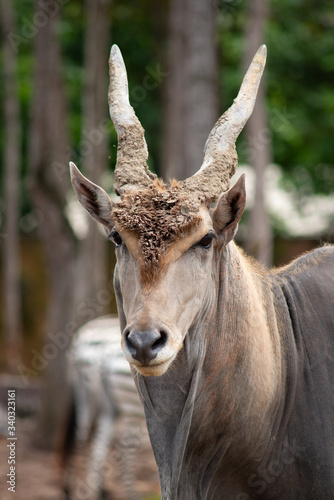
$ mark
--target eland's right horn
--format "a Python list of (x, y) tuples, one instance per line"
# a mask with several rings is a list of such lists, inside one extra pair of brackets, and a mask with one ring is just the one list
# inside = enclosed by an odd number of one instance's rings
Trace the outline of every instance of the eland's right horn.
[(235, 147), (235, 143), (238, 137), (245, 125), (253, 110), (258, 90), (265, 65), (267, 50), (264, 44), (258, 50), (254, 57), (244, 78), (237, 97), (230, 108), (219, 118), (212, 130), (205, 145), (204, 152), (204, 159), (201, 168), (192, 176), (181, 182), (182, 188), (190, 192), (196, 193), (208, 204), (214, 202), (222, 192), (227, 191), (230, 183), (230, 179), (235, 172), (238, 159)]
[(114, 176), (114, 191), (120, 195), (132, 187), (149, 187), (157, 176), (150, 172), (147, 164), (148, 152), (144, 134), (144, 130), (129, 102), (127, 74), (124, 62), (120, 51), (117, 45), (113, 45), (110, 53), (109, 66), (110, 82), (108, 96), (110, 115), (117, 133), (118, 139), (117, 161)]

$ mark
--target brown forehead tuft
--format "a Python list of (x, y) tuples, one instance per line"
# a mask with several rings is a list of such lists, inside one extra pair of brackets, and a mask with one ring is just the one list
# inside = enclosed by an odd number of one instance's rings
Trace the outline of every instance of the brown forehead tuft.
[(121, 201), (114, 206), (112, 216), (115, 222), (123, 229), (134, 232), (138, 238), (142, 258), (146, 274), (156, 274), (165, 254), (173, 242), (178, 238), (186, 235), (190, 230), (198, 225), (201, 219), (199, 212), (200, 205), (198, 198), (181, 190), (177, 182), (173, 182), (168, 187), (161, 182), (157, 180), (148, 189), (132, 190), (125, 193)]

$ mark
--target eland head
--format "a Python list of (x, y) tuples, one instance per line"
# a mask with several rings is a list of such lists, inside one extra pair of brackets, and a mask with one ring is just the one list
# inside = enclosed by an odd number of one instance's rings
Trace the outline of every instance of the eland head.
[(108, 96), (110, 112), (118, 137), (117, 162), (114, 175), (114, 190), (121, 200), (114, 204), (105, 191), (84, 177), (72, 162), (70, 165), (72, 184), (81, 203), (95, 220), (101, 223), (116, 247), (117, 263), (114, 282), (122, 328), (122, 344), (124, 353), (129, 362), (143, 375), (161, 375), (166, 372), (184, 345), (186, 336), (198, 318), (213, 300), (216, 263), (222, 250), (233, 238), (245, 206), (245, 183), (243, 175), (230, 190), (229, 182), (236, 169), (237, 157), (235, 142), (252, 112), (266, 59), (266, 46), (260, 46), (245, 76), (237, 97), (230, 108), (222, 115), (214, 126), (205, 145), (203, 164), (192, 177), (180, 182), (175, 180), (165, 183), (148, 170), (147, 162), (148, 153), (143, 128), (129, 103), (128, 86), (125, 66), (119, 48), (113, 45), (110, 56), (110, 83)]

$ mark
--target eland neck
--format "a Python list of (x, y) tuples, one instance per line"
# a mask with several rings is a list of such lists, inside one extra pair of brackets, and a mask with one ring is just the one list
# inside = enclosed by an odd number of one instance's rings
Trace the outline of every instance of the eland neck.
[[(204, 303), (203, 309), (187, 334), (183, 348), (167, 373), (160, 377), (143, 377), (138, 374), (138, 387), (143, 397), (149, 431), (160, 474), (163, 499), (199, 498), (214, 498), (215, 481), (222, 482), (238, 468), (243, 464), (248, 471), (252, 463), (258, 464), (264, 450), (271, 446), (269, 442), (279, 398), (278, 387), (282, 376), (280, 343), (275, 321), (275, 310), (269, 285), (264, 271), (241, 253), (232, 241), (222, 252), (221, 257), (213, 260), (212, 283), (208, 290), (209, 297)], [(254, 442), (258, 442), (258, 447), (254, 449)]]

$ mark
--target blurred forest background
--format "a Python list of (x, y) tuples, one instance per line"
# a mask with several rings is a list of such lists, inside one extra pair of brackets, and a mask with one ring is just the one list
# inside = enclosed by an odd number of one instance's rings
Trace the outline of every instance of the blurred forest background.
[(201, 164), (204, 143), (214, 123), (236, 96), (244, 73), (258, 47), (265, 42), (268, 48), (267, 66), (254, 113), (237, 144), (240, 166), (237, 172), (247, 171), (249, 203), (238, 237), (241, 244), (266, 265), (279, 264), (323, 241), (333, 241), (334, 229), (334, 3), (329, 0), (100, 0), (1, 0), (0, 98), (2, 113), (0, 128), (1, 188), (0, 222), (1, 226), (1, 371), (19, 375), (22, 385), (42, 376), (47, 385), (37, 441), (44, 446), (53, 447), (66, 404), (65, 377), (65, 353), (71, 337), (79, 326), (95, 316), (116, 311), (112, 288), (113, 248), (75, 202), (69, 181), (68, 162), (72, 159), (89, 178), (111, 192), (117, 141), (116, 135), (108, 116), (107, 95), (109, 50), (113, 42), (120, 47), (127, 67), (131, 102), (145, 130), (150, 154), (150, 167), (161, 176), (183, 178), (195, 172)]

